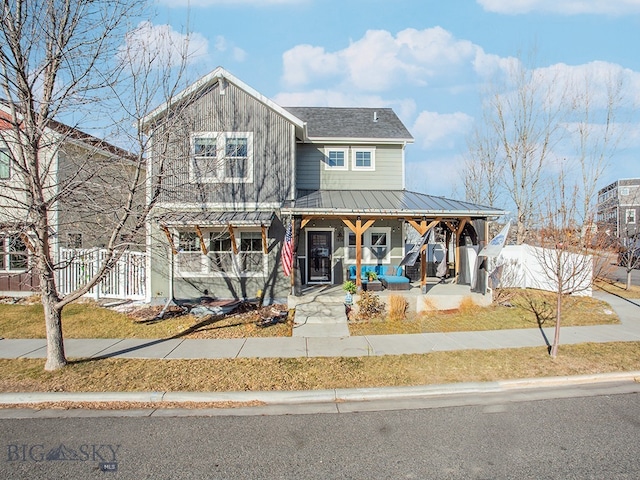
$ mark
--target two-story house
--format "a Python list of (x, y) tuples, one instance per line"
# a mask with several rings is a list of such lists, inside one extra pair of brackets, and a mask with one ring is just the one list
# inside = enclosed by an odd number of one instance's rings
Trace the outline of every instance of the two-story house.
[[(220, 67), (147, 116), (142, 126), (152, 139), (147, 168), (149, 179), (159, 181), (161, 191), (148, 224), (147, 248), (150, 253), (148, 300), (153, 302), (209, 296), (224, 299), (254, 298), (261, 291), (266, 302), (285, 301), (296, 281), (303, 284), (342, 284), (350, 265), (398, 265), (404, 256), (408, 229), (415, 229), (421, 236), (433, 228), (456, 245), (451, 256), (457, 260), (457, 246), (486, 241), (486, 218), (504, 214), (500, 210), (405, 190), (405, 148), (414, 138), (390, 108), (353, 108), (281, 107)], [(280, 266), (280, 257), (287, 226), (292, 225), (295, 248), (294, 268), (291, 277), (285, 277)]]
[[(99, 247), (106, 244), (117, 208), (121, 208), (129, 192), (128, 187), (133, 162), (129, 153), (89, 134), (52, 120), (46, 129), (39, 164), (39, 174), (43, 176), (44, 199), (51, 202), (49, 224), (51, 229), (50, 240), (54, 261), (59, 262), (61, 248), (84, 248)], [(17, 139), (10, 109), (6, 104), (0, 102), (0, 295), (13, 296), (29, 295), (37, 291), (39, 286), (30, 249), (32, 236), (29, 211), (32, 206), (26, 191), (27, 185), (23, 164), (20, 160), (19, 152), (21, 139)], [(141, 207), (144, 203), (144, 195), (140, 195), (137, 202)]]
[(625, 245), (629, 245), (638, 240), (638, 229), (640, 210), (640, 178), (635, 178), (618, 180), (606, 186), (598, 191), (598, 200), (596, 208), (598, 229), (621, 241)]

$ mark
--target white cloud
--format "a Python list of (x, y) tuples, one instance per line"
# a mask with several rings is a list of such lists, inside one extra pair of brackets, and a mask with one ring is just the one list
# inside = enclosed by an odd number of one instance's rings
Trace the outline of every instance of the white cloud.
[(476, 0), (486, 11), (504, 14), (514, 15), (535, 12), (553, 13), (567, 15), (590, 14), (596, 14), (619, 15), (640, 13), (640, 0)]
[(464, 193), (460, 194), (457, 187), (460, 181), (460, 176), (464, 163), (464, 158), (459, 155), (429, 156), (426, 160), (420, 155), (419, 161), (412, 158), (416, 152), (408, 152), (406, 166), (406, 186), (408, 190), (428, 193), (429, 195), (444, 196), (450, 198), (464, 198)]
[(216, 51), (224, 53), (225, 52), (230, 51), (234, 60), (238, 62), (242, 62), (246, 59), (247, 53), (242, 49), (229, 43), (225, 37), (221, 36), (217, 36), (215, 40), (214, 47)]
[(557, 101), (567, 101), (567, 99), (575, 99), (579, 102), (588, 100), (593, 108), (605, 108), (608, 100), (608, 93), (611, 89), (620, 88), (619, 109), (637, 106), (640, 102), (640, 73), (625, 68), (617, 64), (600, 61), (596, 61), (575, 66), (560, 63), (536, 69), (534, 73), (535, 77), (546, 84), (558, 87), (552, 93)]
[(505, 68), (510, 60), (502, 60), (498, 57), (485, 54), (481, 47), (469, 41), (456, 39), (451, 33), (440, 27), (435, 27), (422, 30), (408, 29), (401, 31), (395, 36), (384, 30), (368, 30), (362, 38), (352, 42), (344, 49), (329, 53), (323, 47), (308, 45), (299, 45), (284, 53), (283, 58), (284, 69), (283, 80), (287, 86), (304, 86), (319, 80), (335, 79), (339, 84), (361, 91), (378, 92), (397, 88), (402, 85), (427, 85), (429, 81), (437, 77), (452, 77), (463, 68), (474, 68), (483, 75), (491, 75), (493, 69)]
[(186, 35), (173, 29), (170, 25), (155, 25), (148, 21), (143, 21), (133, 30), (126, 35), (124, 44), (120, 46), (118, 53), (119, 58), (135, 64), (157, 66), (155, 67), (177, 66), (185, 57), (190, 64), (208, 55), (208, 40), (200, 34), (194, 33)]
[(469, 115), (465, 113), (459, 112), (448, 114), (443, 114), (435, 112), (423, 111), (418, 116), (411, 130), (417, 145), (425, 149), (433, 148), (437, 145), (438, 148), (452, 148), (455, 143), (456, 137), (464, 137), (473, 125), (473, 118)]

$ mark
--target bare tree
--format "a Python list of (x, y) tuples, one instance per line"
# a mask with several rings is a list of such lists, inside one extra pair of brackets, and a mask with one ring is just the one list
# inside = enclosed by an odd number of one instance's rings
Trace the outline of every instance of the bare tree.
[[(3, 0), (0, 27), (0, 82), (8, 112), (0, 140), (9, 147), (12, 175), (11, 182), (2, 197), (6, 210), (29, 243), (44, 309), (47, 340), (46, 370), (55, 370), (66, 365), (62, 331), (62, 311), (65, 306), (81, 297), (100, 281), (145, 226), (145, 219), (159, 188), (151, 188), (145, 203), (145, 139), (138, 131), (138, 123), (160, 96), (171, 96), (181, 72), (174, 76), (158, 73), (158, 64), (148, 57), (135, 62), (130, 49), (117, 50), (125, 41), (129, 20), (144, 9), (144, 1), (41, 0), (32, 2)], [(83, 224), (87, 230), (100, 231), (107, 254), (94, 275), (82, 286), (65, 296), (60, 293), (56, 275), (57, 270), (64, 267), (54, 255), (54, 245), (59, 242), (56, 219), (68, 209), (76, 212), (75, 218), (66, 221)], [(119, 120), (118, 129), (126, 122), (128, 137), (119, 130), (120, 140), (133, 149), (129, 153), (58, 122), (58, 117), (71, 118), (70, 112), (87, 112), (82, 120), (105, 121), (91, 116), (106, 104), (129, 108)], [(83, 156), (75, 156), (67, 149), (82, 144)], [(59, 164), (61, 158), (73, 158), (62, 171)]]
[(467, 202), (491, 206), (498, 204), (501, 196), (501, 185), (503, 181), (504, 169), (504, 163), (499, 156), (500, 148), (499, 139), (485, 128), (488, 122), (484, 122), (475, 128), (472, 136), (468, 142), (468, 152), (463, 171), (463, 180)]
[(571, 103), (571, 114), (578, 117), (578, 122), (569, 124), (568, 128), (572, 130), (580, 175), (579, 189), (578, 194), (582, 200), (581, 209), (577, 212), (583, 225), (588, 226), (594, 223), (594, 208), (597, 198), (597, 185), (601, 180), (620, 141), (622, 131), (616, 121), (623, 102), (623, 85), (621, 77), (605, 79), (604, 92), (593, 86), (591, 79), (586, 75), (581, 85), (576, 85), (574, 98)]
[(556, 294), (555, 325), (554, 337), (549, 352), (552, 357), (557, 357), (559, 345), (563, 298), (567, 295), (580, 294), (592, 287), (593, 261), (588, 249), (582, 241), (579, 226), (577, 222), (577, 186), (567, 181), (565, 172), (561, 169), (557, 180), (553, 184), (552, 192), (544, 203), (541, 221), (542, 227), (539, 233), (539, 243), (542, 248), (537, 250), (537, 259), (541, 266), (543, 275), (553, 286)]

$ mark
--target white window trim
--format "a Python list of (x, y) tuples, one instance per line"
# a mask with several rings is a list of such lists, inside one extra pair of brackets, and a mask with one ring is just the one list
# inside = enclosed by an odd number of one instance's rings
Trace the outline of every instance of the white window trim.
[[(183, 254), (200, 255), (200, 271), (184, 271), (179, 268), (180, 261), (176, 258), (175, 269), (175, 278), (263, 278), (268, 276), (268, 270), (269, 264), (268, 259), (269, 255), (263, 252), (262, 256), (263, 262), (263, 268), (261, 272), (246, 272), (241, 270), (241, 259), (242, 251), (240, 251), (242, 232), (261, 232), (260, 228), (238, 228), (234, 229), (234, 235), (238, 254), (232, 254), (233, 272), (220, 272), (210, 268), (211, 262), (209, 258), (210, 252), (205, 256), (201, 250), (196, 252), (191, 251), (187, 252), (181, 252), (179, 242), (179, 233), (196, 231), (187, 228), (174, 231), (174, 238), (176, 239), (178, 250), (177, 256)], [(219, 229), (202, 229), (203, 238), (209, 238), (210, 232), (214, 231), (219, 233)]]
[[(625, 212), (625, 223), (631, 225), (636, 223), (636, 210), (634, 209), (627, 209)], [(630, 217), (631, 219), (633, 221), (630, 221)]]
[[(376, 150), (375, 147), (352, 147), (352, 170), (357, 171), (375, 171), (375, 154)], [(371, 155), (371, 166), (365, 167), (356, 165), (356, 157), (358, 152), (369, 152)]]
[[(189, 178), (192, 182), (203, 183), (253, 183), (253, 175), (254, 153), (253, 145), (254, 141), (254, 136), (253, 132), (195, 132), (191, 134), (190, 147)], [(246, 176), (241, 178), (225, 176), (226, 140), (235, 138), (247, 138), (247, 169)], [(215, 176), (209, 176), (203, 177), (195, 174), (195, 140), (198, 138), (216, 138)], [(197, 157), (200, 158), (212, 158), (210, 157)]]
[[(391, 264), (391, 231), (392, 231), (391, 227), (371, 227), (363, 233), (362, 256), (362, 262), (366, 264), (378, 263), (378, 258), (373, 255), (370, 250), (372, 246), (371, 235), (375, 233), (385, 233), (387, 240), (387, 252), (381, 263), (384, 264)], [(349, 256), (349, 234), (353, 233), (349, 228), (345, 227), (344, 230), (344, 254), (345, 264), (355, 264), (356, 259)]]
[(0, 181), (7, 181), (11, 179), (12, 175), (12, 167), (11, 154), (9, 148), (8, 148), (4, 146), (0, 147), (0, 153), (4, 156), (6, 156), (8, 162), (7, 166), (8, 172), (8, 176), (6, 177), (0, 177)]
[[(325, 147), (324, 152), (325, 159), (324, 160), (325, 166), (325, 170), (348, 171), (349, 167), (349, 147)], [(331, 166), (329, 163), (329, 153), (335, 151), (344, 152), (344, 166)]]
[(4, 266), (0, 268), (0, 272), (13, 274), (24, 273), (28, 271), (31, 260), (31, 255), (28, 248), (26, 248), (27, 262), (27, 268), (21, 269), (10, 269), (9, 266), (10, 262), (9, 261), (10, 254), (9, 249), (9, 238), (20, 235), (18, 233), (0, 232), (0, 241), (2, 244), (0, 249), (0, 253), (4, 258)]

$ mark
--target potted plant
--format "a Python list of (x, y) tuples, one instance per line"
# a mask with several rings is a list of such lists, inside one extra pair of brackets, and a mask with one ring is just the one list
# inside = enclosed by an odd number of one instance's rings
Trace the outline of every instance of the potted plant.
[(353, 304), (353, 295), (356, 293), (357, 289), (356, 283), (353, 281), (349, 280), (344, 282), (343, 286), (343, 290), (347, 291), (346, 292), (345, 301), (345, 305), (349, 306)]
[(366, 274), (369, 282), (378, 280), (377, 279), (377, 274), (373, 271), (367, 271)]
[(343, 285), (343, 290), (352, 295), (356, 293), (357, 289), (356, 283), (354, 281), (348, 280), (350, 281), (345, 281)]

